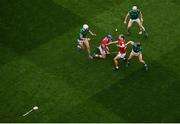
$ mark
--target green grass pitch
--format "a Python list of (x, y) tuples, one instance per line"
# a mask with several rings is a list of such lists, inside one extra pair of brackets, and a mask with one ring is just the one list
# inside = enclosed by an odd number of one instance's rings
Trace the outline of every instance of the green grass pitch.
[[(0, 0), (0, 122), (180, 122), (180, 67), (179, 60), (180, 39), (179, 34), (180, 4), (179, 0), (81, 0)], [(114, 55), (108, 56), (107, 60), (88, 60), (86, 52), (78, 52), (76, 49), (76, 42), (77, 34), (80, 28), (84, 23), (88, 23), (92, 31), (96, 33), (98, 37), (92, 37), (91, 47), (93, 51), (106, 34), (111, 33), (115, 39), (117, 38), (115, 30), (117, 27), (119, 33), (126, 33), (126, 27), (123, 23), (125, 15), (133, 5), (137, 5), (142, 11), (146, 28), (149, 33), (149, 38), (145, 39), (138, 35), (138, 27), (133, 27), (131, 36), (126, 37), (126, 40), (142, 41), (143, 49), (143, 57), (148, 64), (150, 69), (147, 73), (144, 71), (142, 66), (137, 59), (133, 60), (129, 68), (125, 67), (124, 63), (120, 62), (121, 69), (117, 72), (112, 71)], [(40, 109), (24, 117), (21, 116), (35, 105)], [(115, 46), (111, 49), (117, 50)], [(127, 50), (129, 56), (130, 49)]]

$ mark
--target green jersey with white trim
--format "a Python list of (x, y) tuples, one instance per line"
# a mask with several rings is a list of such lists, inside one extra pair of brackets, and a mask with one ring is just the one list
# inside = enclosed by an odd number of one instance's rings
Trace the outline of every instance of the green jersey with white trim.
[(81, 27), (78, 37), (78, 39), (81, 40), (80, 36), (82, 35), (84, 39), (85, 37), (86, 39), (88, 32), (89, 34), (89, 30), (85, 30), (82, 28)]
[(138, 8), (136, 11), (130, 10), (129, 13), (130, 19), (135, 20), (133, 19), (138, 19), (140, 15), (140, 10)]
[(142, 50), (141, 46), (139, 46), (135, 43), (134, 42), (132, 50), (136, 53), (142, 52)]

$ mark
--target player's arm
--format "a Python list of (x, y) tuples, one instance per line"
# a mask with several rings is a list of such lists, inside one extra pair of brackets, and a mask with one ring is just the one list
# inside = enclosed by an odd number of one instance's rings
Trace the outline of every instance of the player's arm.
[(96, 36), (96, 34), (89, 30), (90, 35), (95, 36)]
[(143, 21), (143, 16), (141, 10), (140, 12), (140, 17), (142, 23)]
[(127, 46), (129, 44), (134, 45), (134, 42), (133, 41), (129, 41), (124, 45)]
[(127, 23), (127, 19), (129, 15), (129, 12), (128, 12), (125, 18), (124, 23), (125, 25)]
[(119, 42), (117, 41), (113, 41), (109, 43), (108, 44), (108, 45), (115, 44)]

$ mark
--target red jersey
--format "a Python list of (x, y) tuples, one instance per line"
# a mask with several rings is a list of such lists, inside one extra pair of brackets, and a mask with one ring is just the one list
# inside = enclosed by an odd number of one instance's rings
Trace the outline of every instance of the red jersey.
[(118, 44), (122, 46), (123, 44), (124, 46), (125, 47), (120, 47), (119, 49), (121, 54), (122, 53), (126, 53), (126, 49), (125, 45), (126, 41), (124, 39), (122, 40), (118, 40)]
[(109, 44), (110, 40), (106, 37), (101, 41), (101, 45), (107, 46)]

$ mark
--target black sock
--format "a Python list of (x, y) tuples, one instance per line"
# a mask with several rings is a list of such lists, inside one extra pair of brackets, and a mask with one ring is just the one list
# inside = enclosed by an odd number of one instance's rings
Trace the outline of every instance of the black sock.
[(130, 33), (130, 29), (127, 29), (127, 32)]
[(121, 59), (125, 62), (128, 62), (126, 58)]

